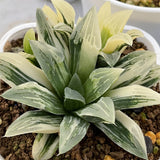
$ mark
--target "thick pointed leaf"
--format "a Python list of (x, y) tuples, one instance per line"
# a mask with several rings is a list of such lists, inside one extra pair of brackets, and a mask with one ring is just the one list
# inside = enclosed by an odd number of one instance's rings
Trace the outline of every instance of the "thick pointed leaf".
[(96, 64), (98, 53), (99, 55), (99, 50), (101, 47), (101, 40), (98, 22), (96, 12), (94, 8), (92, 8), (85, 17), (81, 20), (73, 31), (70, 38), (70, 43), (71, 63), (71, 71), (74, 75), (74, 73), (78, 73), (79, 76), (82, 81), (83, 83), (89, 75), (94, 69)]
[(63, 0), (51, 0), (53, 4), (57, 11), (57, 15), (59, 19), (59, 20), (61, 23), (63, 19), (63, 22), (71, 26), (72, 27), (74, 27), (75, 16), (75, 12), (73, 7), (67, 2)]
[(89, 126), (89, 123), (84, 120), (83, 120), (80, 118), (72, 116), (65, 116), (61, 124), (60, 125), (60, 133), (59, 150), (59, 154), (62, 154), (68, 151), (80, 142), (86, 134)]
[(65, 95), (64, 102), (64, 108), (69, 111), (73, 111), (81, 108), (85, 105), (85, 100), (83, 96), (78, 92), (75, 90), (70, 89), (72, 88), (66, 87), (64, 91), (64, 97)]
[(141, 31), (136, 29), (132, 29), (132, 30), (127, 31), (127, 35), (128, 33), (132, 38), (133, 40), (140, 37), (143, 37), (144, 35)]
[(131, 10), (122, 10), (124, 11), (120, 11), (110, 15), (109, 20), (107, 17), (107, 21), (106, 19), (104, 26), (108, 28), (111, 32), (113, 35), (119, 33), (123, 31), (124, 27), (126, 24), (133, 11)]
[(110, 2), (105, 2), (99, 10), (98, 14), (98, 18), (100, 29), (101, 30), (102, 30), (104, 23), (111, 14), (111, 7)]
[(123, 71), (123, 69), (115, 68), (101, 68), (94, 70), (90, 75), (88, 79), (85, 83), (84, 86), (86, 97), (85, 96), (87, 105), (88, 104), (94, 101), (104, 94), (118, 78)]
[(29, 60), (32, 64), (39, 68), (40, 68), (40, 67), (34, 55), (23, 52), (19, 52), (18, 54)]
[(35, 40), (35, 33), (33, 29), (31, 29), (27, 31), (24, 37), (23, 42), (23, 47), (25, 52), (31, 54), (33, 54), (33, 52), (30, 46), (29, 40), (30, 41), (31, 40)]
[[(69, 26), (66, 24), (62, 23), (58, 23), (58, 24), (54, 26), (55, 35), (61, 44), (64, 49), (64, 51), (65, 55), (69, 57), (70, 59), (69, 46), (68, 48), (69, 44), (69, 40), (73, 29)], [(69, 61), (68, 63), (70, 63)]]
[(156, 105), (160, 104), (160, 94), (156, 92), (151, 89), (142, 86), (136, 85), (131, 85), (133, 86), (129, 86), (116, 89), (112, 90), (106, 94), (107, 97), (111, 97), (114, 103), (116, 111), (117, 110), (119, 110), (133, 108), (137, 108), (147, 106)]
[(54, 30), (52, 28), (51, 24), (50, 24), (48, 20), (47, 22), (47, 18), (44, 13), (41, 9), (37, 9), (36, 16), (37, 24), (37, 28), (38, 36), (39, 40), (44, 41), (53, 46), (59, 46), (57, 41), (56, 40), (54, 36)]
[(132, 12), (131, 10), (123, 10), (125, 11), (120, 11), (110, 15), (110, 17), (109, 15), (103, 24), (103, 28), (101, 30), (102, 46), (103, 49), (108, 39), (109, 38), (114, 35), (122, 32)]
[(30, 133), (45, 133), (49, 134), (51, 133), (55, 133), (59, 132), (60, 122), (61, 124), (62, 118), (63, 117), (57, 116), (43, 111), (39, 111), (35, 110), (37, 111), (30, 111), (26, 112), (14, 121), (8, 128), (6, 132), (5, 137), (9, 137), (23, 134)]
[(44, 13), (51, 25), (51, 26), (55, 26), (58, 22), (58, 18), (56, 14), (49, 6), (45, 5), (44, 6), (42, 9)]
[(117, 88), (133, 84), (140, 84), (141, 80), (147, 75), (149, 71), (152, 67), (152, 66), (156, 64), (156, 57), (155, 53), (148, 51), (135, 51), (122, 58), (121, 59), (116, 65), (116, 67), (125, 69), (125, 70), (121, 76), (120, 76), (118, 80), (112, 87), (113, 88)]
[(19, 102), (33, 107), (36, 108), (52, 113), (58, 115), (63, 115), (65, 112), (63, 108), (63, 105), (56, 95), (45, 88), (41, 86), (34, 82), (29, 82), (12, 88), (5, 92), (5, 93), (1, 96), (7, 99)]
[(84, 89), (80, 79), (78, 75), (75, 73), (72, 77), (69, 83), (68, 87), (72, 89), (77, 91), (78, 92), (83, 96), (84, 94)]
[(119, 33), (115, 35), (114, 35), (108, 39), (103, 49), (101, 50), (105, 53), (110, 54), (117, 50), (119, 51), (120, 48), (121, 50), (121, 46), (124, 45), (128, 45), (132, 46), (132, 42), (133, 42), (132, 38), (129, 34), (125, 33)]
[(11, 87), (25, 83), (31, 81), (35, 81), (51, 90), (52, 88), (51, 84), (50, 83), (47, 79), (42, 70), (36, 67), (32, 64), (26, 59), (22, 56), (18, 54), (8, 53), (1, 53), (0, 56), (0, 78), (10, 85)]
[(61, 52), (62, 52), (65, 58), (65, 64), (69, 66), (70, 57), (69, 55), (69, 51), (63, 39), (59, 33), (56, 33), (53, 27), (50, 23), (50, 21), (48, 21), (46, 16), (42, 10), (41, 9), (37, 9), (36, 15), (37, 19), (37, 27), (38, 37), (40, 41), (45, 42), (46, 42), (50, 45), (54, 46), (56, 48)]
[(69, 26), (63, 23), (58, 23), (58, 24), (54, 26), (54, 30), (61, 33), (65, 33), (69, 35), (71, 34), (73, 29)]
[(153, 67), (150, 71), (144, 78), (144, 79), (141, 80), (140, 84), (147, 87), (150, 87), (156, 84), (160, 79), (160, 66), (158, 65), (157, 65)]
[(111, 67), (113, 67), (118, 61), (121, 55), (121, 53), (117, 51), (113, 52), (112, 54), (108, 54), (102, 53), (101, 56), (103, 56), (104, 61)]
[(37, 59), (42, 69), (50, 82), (60, 98), (61, 96), (62, 98), (64, 89), (67, 85), (69, 83), (70, 75), (68, 68), (65, 64), (64, 59), (63, 53), (60, 52), (55, 48), (42, 42), (35, 41), (31, 41), (31, 47), (33, 51), (35, 56)]
[(104, 124), (100, 123), (95, 125), (106, 134), (112, 141), (125, 150), (132, 154), (136, 155), (136, 156), (144, 159), (148, 159), (145, 142), (143, 134), (140, 128), (135, 122), (122, 112), (121, 111), (117, 111), (116, 114), (116, 120), (115, 125), (111, 124)]
[(35, 160), (47, 160), (51, 158), (55, 153), (58, 148), (59, 140), (59, 138), (57, 134), (38, 134), (35, 139), (32, 147), (32, 155), (34, 159)]
[(94, 103), (87, 106), (86, 107), (75, 112), (74, 113), (76, 114), (80, 117), (86, 120), (87, 121), (94, 123), (104, 122), (105, 123), (114, 123), (115, 121), (115, 111), (113, 102), (111, 98), (107, 97), (103, 97), (96, 103)]

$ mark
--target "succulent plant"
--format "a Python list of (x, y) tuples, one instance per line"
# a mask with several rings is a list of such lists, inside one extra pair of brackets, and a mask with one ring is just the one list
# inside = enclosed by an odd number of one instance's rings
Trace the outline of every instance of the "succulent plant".
[[(10, 125), (6, 132), (5, 137), (14, 136), (29, 133), (38, 133), (34, 142), (32, 152), (34, 160), (42, 160), (51, 158), (59, 148), (59, 155), (68, 151), (81, 141), (86, 134), (91, 123), (101, 130), (114, 142), (125, 150), (143, 159), (148, 159), (144, 137), (140, 127), (121, 110), (124, 109), (141, 108), (140, 107), (160, 104), (160, 95), (149, 88), (159, 80), (160, 71), (160, 67), (156, 65), (156, 55), (149, 51), (139, 51), (133, 52), (120, 59), (121, 52), (127, 44), (131, 45), (134, 38), (142, 35), (140, 31), (133, 30), (126, 33), (121, 33), (129, 17), (130, 11), (123, 11), (112, 15), (110, 12), (110, 3), (105, 3), (97, 14), (94, 8), (89, 11), (86, 16), (78, 20), (76, 26), (74, 25), (75, 13), (73, 8), (66, 2), (62, 0), (52, 0), (57, 12), (57, 14), (46, 5), (42, 10), (37, 8), (37, 27), (38, 39), (36, 42), (33, 30), (28, 31), (24, 39), (24, 48), (26, 53), (6, 53), (0, 54), (0, 78), (9, 84), (12, 88), (5, 92), (1, 96), (7, 99), (16, 101), (36, 108), (36, 110), (29, 111), (23, 114)], [(101, 60), (105, 62), (105, 67), (95, 68), (97, 61), (98, 55), (101, 56)]]

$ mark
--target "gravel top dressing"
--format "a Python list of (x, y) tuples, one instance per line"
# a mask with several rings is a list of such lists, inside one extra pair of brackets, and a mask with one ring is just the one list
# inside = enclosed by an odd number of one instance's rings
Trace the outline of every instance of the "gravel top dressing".
[(139, 6), (150, 7), (160, 7), (160, 0), (118, 0), (125, 3)]

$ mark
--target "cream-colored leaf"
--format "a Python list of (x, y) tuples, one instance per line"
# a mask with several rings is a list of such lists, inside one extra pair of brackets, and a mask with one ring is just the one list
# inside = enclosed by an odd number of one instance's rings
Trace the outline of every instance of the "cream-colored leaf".
[(109, 31), (110, 29), (110, 31), (113, 35), (119, 33), (123, 31), (124, 27), (126, 24), (128, 20), (132, 13), (132, 10), (122, 10), (124, 11), (117, 12), (113, 14), (108, 18), (107, 19), (104, 23), (104, 25)]
[(75, 13), (74, 8), (67, 2), (63, 0), (51, 0), (53, 4), (57, 11), (57, 15), (60, 22), (64, 22), (68, 24), (73, 27), (74, 27)]
[(98, 18), (100, 29), (102, 29), (103, 28), (103, 24), (108, 17), (108, 15), (109, 17), (111, 13), (111, 9), (110, 2), (107, 2), (103, 4), (98, 13)]
[(44, 6), (42, 9), (45, 15), (52, 26), (56, 25), (58, 22), (58, 18), (56, 14), (49, 6), (45, 5)]
[[(43, 71), (29, 62), (28, 60), (21, 55), (19, 54), (7, 53), (7, 52), (5, 53), (1, 53), (0, 56), (0, 63), (2, 59), (2, 61), (7, 62), (8, 66), (9, 64), (13, 66), (25, 75), (29, 77), (35, 81), (41, 84), (49, 89), (52, 89), (52, 87), (50, 83), (46, 77)], [(9, 83), (9, 85), (14, 86), (14, 84), (13, 83)], [(4, 75), (0, 75), (0, 76), (6, 80), (8, 80), (2, 76)]]
[(136, 29), (132, 29), (132, 30), (127, 31), (127, 35), (128, 33), (132, 38), (133, 40), (139, 37), (144, 37), (144, 35), (141, 31)]
[(125, 33), (119, 33), (109, 38), (105, 46), (102, 50), (103, 52), (109, 54), (113, 52), (117, 49), (119, 49), (122, 45), (127, 44), (131, 46), (133, 42), (133, 41), (130, 35), (129, 35)]

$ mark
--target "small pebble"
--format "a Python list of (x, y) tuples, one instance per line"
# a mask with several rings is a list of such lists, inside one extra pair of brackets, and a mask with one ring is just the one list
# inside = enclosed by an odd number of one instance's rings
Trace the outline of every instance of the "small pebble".
[(160, 139), (157, 139), (156, 142), (157, 145), (160, 146)]
[(156, 133), (156, 138), (159, 139), (160, 139), (160, 132)]
[(147, 136), (152, 140), (152, 144), (155, 144), (156, 140), (156, 135), (151, 131), (149, 131), (144, 135)]
[(157, 154), (159, 150), (159, 149), (156, 145), (153, 149), (153, 154)]
[(0, 117), (0, 126), (2, 123), (2, 119)]
[(114, 159), (110, 156), (110, 155), (106, 155), (104, 159), (105, 160), (116, 160)]
[(152, 140), (147, 136), (145, 136), (145, 141), (147, 149), (147, 153), (152, 153), (153, 151), (153, 147)]

